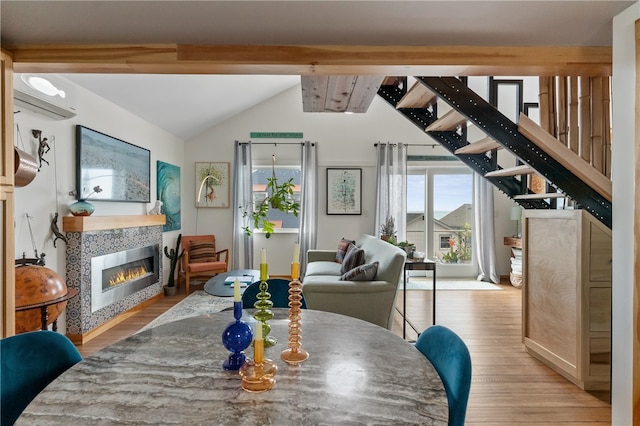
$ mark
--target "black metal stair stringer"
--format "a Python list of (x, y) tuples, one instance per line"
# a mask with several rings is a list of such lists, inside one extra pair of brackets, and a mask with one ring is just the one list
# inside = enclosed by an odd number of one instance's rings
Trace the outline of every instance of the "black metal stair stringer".
[(521, 160), (543, 175), (550, 182), (559, 188), (610, 229), (612, 225), (612, 203), (605, 198), (574, 174), (550, 156), (529, 139), (519, 132), (519, 127), (455, 77), (415, 77), (421, 82), (469, 120)]
[[(470, 168), (483, 176), (490, 171), (496, 170), (495, 162), (485, 154), (469, 154), (457, 155), (454, 151), (469, 144), (459, 133), (450, 131), (430, 132), (425, 134), (431, 137)], [(401, 114), (424, 132), (427, 127), (438, 119), (435, 113), (427, 108), (406, 108), (396, 109), (396, 106), (407, 91), (394, 85), (382, 85), (378, 91), (379, 95)], [(510, 197), (522, 194), (521, 183), (518, 179), (512, 176), (502, 177), (486, 178), (501, 191)], [(550, 204), (543, 200), (519, 200), (518, 202), (525, 208), (550, 209)]]
[(406, 78), (404, 78), (404, 83), (402, 89), (394, 85), (381, 85), (377, 93), (395, 109), (400, 112), (410, 121), (423, 131), (424, 129), (437, 120), (437, 109), (419, 108), (414, 108), (396, 109), (398, 103), (406, 93)]

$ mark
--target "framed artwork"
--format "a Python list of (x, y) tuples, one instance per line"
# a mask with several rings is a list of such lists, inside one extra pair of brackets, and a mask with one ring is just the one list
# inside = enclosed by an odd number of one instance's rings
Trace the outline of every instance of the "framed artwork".
[[(135, 202), (150, 203), (150, 151), (140, 147), (80, 125), (76, 125), (76, 193), (78, 199), (84, 198), (89, 200)], [(96, 186), (100, 186), (101, 191), (92, 191)]]
[(157, 190), (158, 192), (157, 199), (162, 202), (161, 212), (165, 215), (166, 221), (163, 227), (163, 232), (181, 229), (181, 196), (180, 167), (167, 163), (161, 161), (157, 161)]
[(195, 162), (195, 195), (196, 207), (228, 208), (230, 204), (230, 162)]
[(361, 188), (361, 184), (362, 168), (327, 168), (327, 215), (361, 215), (362, 211), (361, 206), (361, 199), (362, 195)]

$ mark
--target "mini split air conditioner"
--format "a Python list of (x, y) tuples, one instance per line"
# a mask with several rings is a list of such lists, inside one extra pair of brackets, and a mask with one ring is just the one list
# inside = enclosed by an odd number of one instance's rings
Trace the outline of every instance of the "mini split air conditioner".
[[(63, 79), (54, 75), (48, 74), (14, 74), (14, 103), (16, 107), (25, 109), (58, 120), (68, 119), (76, 116), (78, 110), (73, 106), (74, 98), (73, 93), (70, 89), (71, 85)], [(45, 89), (51, 89), (45, 93), (35, 88), (40, 86), (33, 81), (44, 83)]]

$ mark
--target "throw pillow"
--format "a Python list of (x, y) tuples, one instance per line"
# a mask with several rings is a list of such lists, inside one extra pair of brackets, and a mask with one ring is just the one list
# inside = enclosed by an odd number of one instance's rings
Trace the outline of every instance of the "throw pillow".
[(190, 243), (189, 254), (189, 258), (190, 262), (200, 263), (207, 262), (213, 262), (217, 261), (217, 258), (215, 248), (215, 243), (211, 241), (194, 241)]
[(342, 263), (348, 249), (350, 245), (354, 243), (355, 242), (344, 238), (342, 238), (338, 244), (338, 245), (336, 253), (335, 262), (340, 263)]
[(352, 281), (371, 281), (375, 278), (379, 264), (378, 260), (374, 262), (369, 264), (361, 265), (348, 271), (341, 276), (339, 280)]
[(341, 273), (343, 274), (352, 269), (365, 263), (365, 254), (363, 249), (359, 248), (354, 244), (350, 244), (341, 266)]

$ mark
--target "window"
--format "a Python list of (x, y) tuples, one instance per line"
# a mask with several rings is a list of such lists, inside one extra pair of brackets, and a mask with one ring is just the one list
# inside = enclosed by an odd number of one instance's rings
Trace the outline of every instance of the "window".
[[(285, 182), (290, 179), (293, 179), (294, 186), (294, 191), (293, 198), (300, 203), (300, 191), (301, 169), (299, 166), (276, 166), (274, 170), (270, 165), (263, 167), (255, 167), (252, 173), (253, 187), (253, 196), (254, 206), (258, 204), (267, 197), (267, 187), (268, 179), (272, 177), (274, 172), (278, 182)], [(276, 209), (270, 209), (267, 216), (270, 222), (274, 223), (276, 229), (297, 229), (299, 226), (299, 218), (291, 214), (282, 212)]]
[(407, 240), (415, 244), (417, 251), (425, 252), (427, 257), (459, 269), (466, 265), (472, 266), (473, 256), (471, 243), (473, 218), (473, 175), (467, 167), (445, 167), (409, 166), (407, 178)]
[(442, 249), (448, 250), (450, 246), (450, 244), (449, 242), (452, 237), (449, 233), (448, 235), (441, 235), (440, 238), (440, 244), (439, 248)]

